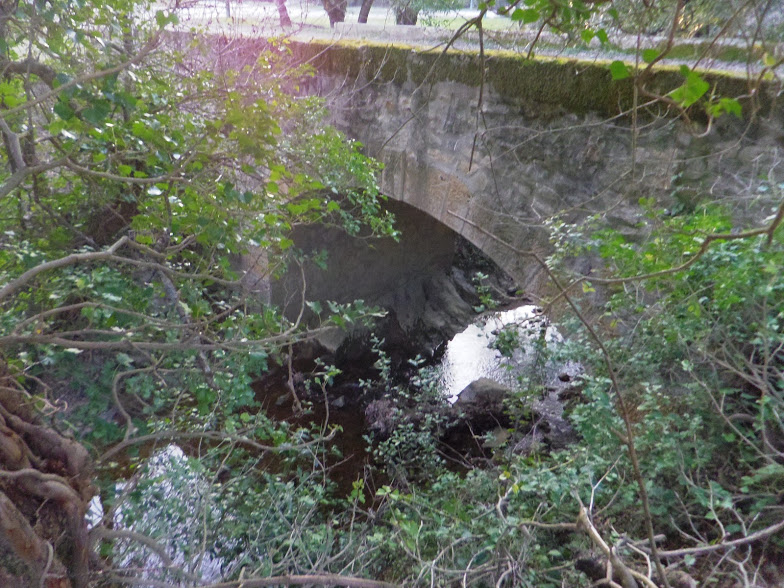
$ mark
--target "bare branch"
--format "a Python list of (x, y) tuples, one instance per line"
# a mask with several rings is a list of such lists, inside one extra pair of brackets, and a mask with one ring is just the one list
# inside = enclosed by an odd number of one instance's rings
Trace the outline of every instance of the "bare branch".
[[(708, 235), (703, 239), (699, 251), (681, 265), (668, 269), (641, 275), (619, 278), (582, 277), (574, 283), (587, 280), (601, 284), (620, 284), (637, 281), (644, 281), (678, 273), (687, 269), (699, 260), (709, 249), (714, 242), (720, 241), (741, 240), (763, 235), (767, 235), (767, 242), (771, 243), (775, 232), (784, 220), (784, 200), (782, 200), (772, 221), (766, 226), (737, 233), (718, 233)], [(570, 284), (569, 287), (575, 284)]]
[(89, 538), (91, 546), (96, 541), (100, 539), (128, 539), (140, 543), (148, 548), (158, 556), (166, 567), (171, 567), (173, 563), (170, 557), (162, 546), (153, 539), (143, 534), (126, 529), (109, 529), (102, 526), (92, 527), (89, 533)]
[(660, 551), (658, 552), (661, 557), (682, 557), (688, 555), (699, 555), (717, 551), (729, 550), (761, 540), (776, 534), (784, 530), (784, 519), (776, 524), (739, 539), (703, 546), (666, 551)]
[(36, 59), (29, 57), (20, 61), (12, 61), (4, 59), (0, 59), (0, 69), (5, 76), (9, 74), (16, 75), (26, 75), (33, 74), (39, 78), (51, 88), (53, 88), (57, 72), (49, 66), (42, 63)]
[(25, 164), (19, 139), (17, 134), (13, 132), (4, 119), (0, 118), (0, 129), (5, 137), (6, 139), (7, 150), (9, 151), (9, 157), (11, 164), (11, 171), (15, 173), (25, 167)]
[(66, 161), (63, 159), (33, 166), (24, 166), (17, 170), (0, 185), (0, 199), (4, 198), (19, 186), (30, 175), (42, 173), (63, 165)]

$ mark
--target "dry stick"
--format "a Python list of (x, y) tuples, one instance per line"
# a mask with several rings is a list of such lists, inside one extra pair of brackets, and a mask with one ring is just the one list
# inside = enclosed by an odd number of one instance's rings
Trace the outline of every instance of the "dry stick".
[(127, 529), (110, 529), (102, 526), (98, 526), (91, 529), (89, 533), (89, 539), (91, 546), (99, 539), (128, 539), (144, 545), (158, 556), (166, 568), (173, 566), (172, 560), (166, 551), (165, 548), (152, 538), (140, 533)]
[(659, 575), (665, 588), (670, 588), (658, 555), (648, 495), (642, 475), (634, 441), (634, 433), (629, 412), (618, 381), (616, 371), (608, 350), (591, 324), (585, 317), (548, 266), (536, 252), (520, 250), (464, 217), (450, 210), (448, 213), (467, 223), (518, 255), (532, 257), (541, 267), (562, 295), (577, 317), (587, 330), (602, 354), (611, 382), (626, 431), (625, 435), (616, 432), (617, 436), (627, 447), (634, 474), (639, 490), (650, 548)]
[(538, 30), (535, 37), (532, 41), (526, 56), (526, 59), (531, 59), (533, 55), (534, 48), (542, 34), (544, 29), (551, 21), (555, 17), (557, 13), (557, 9), (555, 6), (550, 16), (546, 19), (542, 21), (541, 25)]
[(179, 162), (179, 165), (169, 173), (153, 177), (143, 177), (122, 176), (120, 175), (87, 168), (66, 157), (61, 161), (63, 166), (71, 170), (76, 173), (129, 184), (137, 184), (142, 185), (173, 182), (185, 182), (186, 178), (176, 174), (184, 169), (185, 165), (190, 162), (188, 160)]
[(666, 551), (659, 551), (660, 557), (682, 557), (688, 555), (698, 555), (726, 549), (733, 549), (740, 546), (746, 545), (771, 536), (781, 531), (784, 531), (784, 519), (778, 523), (742, 538), (726, 542), (722, 542), (710, 545)]
[[(134, 340), (129, 339), (109, 341), (88, 341), (66, 338), (53, 335), (32, 334), (28, 335), (12, 335), (0, 337), (0, 347), (18, 344), (48, 344), (82, 350), (152, 351), (164, 351), (201, 350), (205, 351), (228, 350), (233, 351), (246, 350), (253, 347), (264, 347), (288, 343), (292, 341), (306, 340), (320, 333), (326, 332), (333, 327), (320, 327), (301, 334), (293, 333), (291, 329), (280, 334), (253, 340), (237, 340), (223, 343), (215, 342), (202, 343), (194, 341), (183, 341), (174, 343)], [(118, 336), (131, 336), (133, 332), (118, 333)], [(80, 331), (73, 331), (73, 335), (78, 335)]]
[[(414, 91), (415, 92), (421, 88), (430, 77), (441, 59), (458, 39), (473, 26), (481, 25), (481, 22), (488, 9), (484, 7), (477, 16), (463, 23), (455, 32), (445, 45), (442, 51), (423, 78), (423, 80)], [(406, 125), (417, 117), (417, 113), (425, 107), (422, 106), (401, 124), (398, 127), (383, 143), (377, 153), (381, 153), (385, 148), (403, 129)]]
[(17, 170), (0, 185), (0, 200), (1, 200), (16, 189), (30, 175), (42, 173), (60, 166), (64, 164), (65, 159), (60, 159), (49, 163), (32, 166), (25, 166)]
[(17, 172), (25, 167), (25, 163), (18, 135), (12, 131), (4, 119), (0, 118), (0, 130), (6, 138), (6, 146), (10, 156), (11, 170), (13, 172)]
[(287, 366), (288, 372), (287, 383), (287, 387), (292, 397), (293, 406), (296, 413), (301, 413), (303, 409), (302, 405), (297, 395), (294, 383), (293, 370), (293, 345), (289, 342), (288, 349)]
[(0, 59), (0, 69), (4, 77), (8, 75), (35, 75), (40, 79), (48, 86), (52, 88), (57, 75), (57, 71), (34, 58), (28, 57), (23, 60), (17, 61), (12, 61), (5, 59)]
[(157, 366), (150, 366), (145, 368), (132, 369), (121, 372), (117, 372), (113, 378), (111, 390), (113, 400), (124, 421), (126, 426), (123, 441), (127, 441), (130, 437), (137, 429), (133, 423), (132, 417), (126, 410), (119, 397), (119, 387), (120, 381), (124, 378), (143, 373), (154, 371)]
[(47, 561), (45, 566), (41, 574), (39, 585), (39, 588), (45, 588), (47, 584), (46, 579), (49, 574), (52, 564), (54, 560), (54, 551), (51, 543), (47, 541), (46, 543), (47, 549)]
[[(632, 125), (632, 154), (631, 177), (632, 181), (636, 181), (637, 155), (638, 141), (639, 137), (638, 116), (639, 94), (638, 84), (635, 82), (633, 86)], [(637, 46), (635, 54), (635, 76), (639, 75), (639, 61), (641, 38), (641, 33), (638, 32), (637, 39)]]
[[(655, 64), (665, 58), (671, 51), (673, 47), (677, 29), (680, 19), (679, 17), (685, 3), (685, 0), (678, 0), (672, 20), (672, 25), (669, 32), (666, 45), (656, 57), (648, 63), (648, 65), (639, 77), (641, 79), (649, 74)], [(639, 59), (639, 45), (638, 48), (636, 59)]]
[[(666, 46), (648, 65), (640, 74), (635, 76), (634, 81), (635, 94), (641, 91), (645, 96), (653, 98), (677, 109), (690, 128), (692, 126), (692, 122), (683, 106), (668, 96), (662, 96), (650, 91), (645, 88), (644, 83), (649, 76), (654, 65), (666, 57), (672, 49), (678, 24), (685, 0), (678, 0), (669, 33)], [(639, 60), (639, 46), (634, 59)]]
[[(692, 67), (692, 69), (697, 68), (702, 61), (704, 59), (709, 55), (712, 49), (716, 44), (725, 34), (731, 25), (743, 10), (744, 10), (756, 0), (748, 0), (745, 4), (741, 5), (736, 10), (725, 23), (722, 28), (713, 38), (709, 44), (705, 47)], [(753, 52), (753, 46), (749, 54), (750, 59)]]
[(49, 317), (78, 310), (87, 309), (100, 309), (107, 310), (113, 313), (120, 314), (142, 319), (152, 324), (170, 329), (176, 329), (199, 328), (226, 317), (237, 309), (236, 305), (222, 312), (212, 319), (185, 324), (172, 322), (160, 319), (138, 312), (102, 303), (90, 302), (80, 302), (51, 309), (35, 314), (16, 324), (11, 332), (13, 334), (20, 334), (25, 327)]
[[(585, 507), (581, 505), (578, 517), (578, 523), (586, 532), (594, 543), (604, 554), (608, 561), (607, 574), (607, 580), (611, 581), (613, 568), (618, 572), (621, 577), (623, 588), (636, 588), (637, 584), (631, 569), (617, 556), (614, 549), (609, 546), (604, 540), (591, 522), (587, 514)], [(644, 583), (650, 588), (657, 588), (655, 584), (648, 578), (640, 574), (638, 575), (644, 578)]]
[(196, 273), (192, 274), (175, 270), (158, 263), (144, 261), (116, 255), (117, 251), (125, 245), (164, 260), (168, 254), (157, 252), (132, 240), (128, 236), (124, 236), (107, 249), (102, 251), (72, 254), (39, 265), (29, 270), (0, 289), (0, 301), (21, 289), (29, 282), (40, 273), (85, 262), (106, 260), (133, 265), (141, 268), (157, 270), (172, 276), (195, 280), (202, 279), (209, 279), (215, 283), (225, 286), (238, 286), (242, 280), (226, 280), (207, 273)]
[(95, 542), (101, 539), (111, 540), (118, 539), (124, 539), (140, 543), (158, 556), (163, 564), (164, 568), (181, 577), (188, 581), (190, 586), (198, 586), (201, 582), (199, 577), (189, 573), (184, 570), (170, 558), (164, 547), (153, 538), (138, 532), (133, 531), (129, 529), (112, 529), (102, 526), (96, 526), (91, 529), (88, 535), (89, 544), (93, 547)]

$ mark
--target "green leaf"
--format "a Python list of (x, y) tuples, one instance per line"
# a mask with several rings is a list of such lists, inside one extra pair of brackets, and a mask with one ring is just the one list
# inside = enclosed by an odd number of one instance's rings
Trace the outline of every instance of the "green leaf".
[(75, 114), (74, 110), (64, 101), (59, 101), (54, 105), (53, 110), (61, 119), (65, 120), (69, 120), (73, 118)]
[(656, 49), (647, 49), (642, 51), (642, 59), (647, 63), (652, 63), (660, 55), (660, 51)]
[(672, 99), (679, 103), (682, 107), (687, 108), (697, 102), (708, 90), (710, 86), (701, 76), (684, 65), (680, 70), (686, 79), (685, 83), (668, 94)]
[(111, 105), (109, 101), (105, 100), (95, 100), (89, 108), (85, 109), (82, 113), (82, 117), (87, 121), (97, 126), (103, 123), (111, 111)]
[(516, 8), (510, 17), (512, 21), (521, 21), (525, 24), (533, 23), (539, 20), (540, 15), (538, 11), (534, 9), (526, 9)]
[(742, 107), (740, 103), (737, 99), (729, 98), (720, 98), (717, 102), (707, 105), (706, 110), (710, 115), (718, 117), (725, 113), (734, 115), (739, 118), (742, 118)]
[(179, 20), (176, 14), (172, 12), (165, 12), (161, 10), (157, 10), (155, 15), (156, 21), (159, 28), (163, 29), (169, 24), (177, 24)]
[(611, 63), (609, 67), (611, 75), (613, 80), (621, 80), (630, 77), (631, 73), (631, 68), (622, 61), (616, 60)]

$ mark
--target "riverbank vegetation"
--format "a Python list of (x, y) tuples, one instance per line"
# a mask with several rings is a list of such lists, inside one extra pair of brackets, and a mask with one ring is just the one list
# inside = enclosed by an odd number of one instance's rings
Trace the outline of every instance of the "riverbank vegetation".
[[(567, 338), (555, 348), (538, 339), (502, 338), (505, 353), (528, 344), (539, 357), (505, 403), (513, 430), (475, 440), (477, 454), (456, 464), (443, 449), (449, 427), (433, 373), (412, 357), (407, 380), (398, 379), (378, 341), (376, 371), (360, 387), (384, 406), (392, 429), (366, 438), (372, 458), (348, 485), (332, 476), (341, 428), (331, 425), (326, 397), (339, 371), (321, 362), (302, 380), (293, 368), (295, 345), (331, 328), (360, 325), (382, 313), (363, 304), (312, 303), (299, 291), (300, 313), (286, 317), (267, 301), (269, 278), (298, 269), (303, 257), (289, 237), (293, 225), (323, 223), (366, 238), (397, 235), (375, 181), (380, 167), (326, 121), (323, 102), (295, 95), (309, 71), (289, 64), (285, 45), (267, 41), (253, 66), (232, 69), (231, 42), (174, 38), (164, 31), (177, 15), (127, 0), (0, 3), (0, 131), (3, 137), (0, 203), (0, 585), (53, 587), (341, 585), (365, 588), (399, 586), (778, 586), (784, 581), (784, 278), (784, 186), (775, 161), (735, 203), (715, 203), (706, 189), (674, 194), (669, 206), (642, 198), (635, 236), (606, 227), (600, 214), (573, 225), (558, 217), (547, 220), (553, 247), (548, 258), (523, 252), (549, 276), (545, 309)], [(579, 441), (555, 449), (537, 438), (533, 404), (550, 385), (546, 362), (581, 364), (563, 399)], [(698, 123), (737, 113), (737, 97), (715, 97), (688, 67), (680, 87), (657, 98), (683, 116), (702, 108)], [(588, 19), (595, 3), (536, 2), (510, 6), (511, 18), (553, 26), (567, 23), (564, 5), (581, 4)], [(276, 418), (251, 384), (274, 370), (298, 419)], [(645, 70), (620, 66), (611, 76), (645, 81)], [(573, 274), (574, 259), (596, 260), (591, 276)], [(761, 67), (773, 77), (783, 58), (767, 52)], [(641, 58), (652, 68), (670, 46)], [(668, 22), (678, 24), (684, 2), (677, 2)], [(641, 10), (639, 3), (619, 3), (619, 12)], [(323, 419), (307, 418), (322, 402)]]

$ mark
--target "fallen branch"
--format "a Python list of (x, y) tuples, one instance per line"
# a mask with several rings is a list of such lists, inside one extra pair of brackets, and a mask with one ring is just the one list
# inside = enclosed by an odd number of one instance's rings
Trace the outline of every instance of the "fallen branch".
[(587, 533), (592, 541), (604, 554), (608, 562), (608, 576), (612, 577), (612, 571), (615, 570), (619, 576), (623, 588), (639, 588), (635, 579), (638, 579), (649, 588), (659, 588), (650, 579), (643, 575), (630, 569), (617, 555), (614, 549), (607, 544), (590, 521), (585, 508), (581, 506), (578, 518), (578, 525), (582, 527)]
[(684, 548), (675, 550), (663, 551), (657, 553), (662, 557), (682, 557), (688, 555), (699, 555), (712, 552), (724, 550), (728, 550), (764, 539), (784, 530), (784, 519), (778, 523), (742, 538), (730, 541), (690, 548)]

